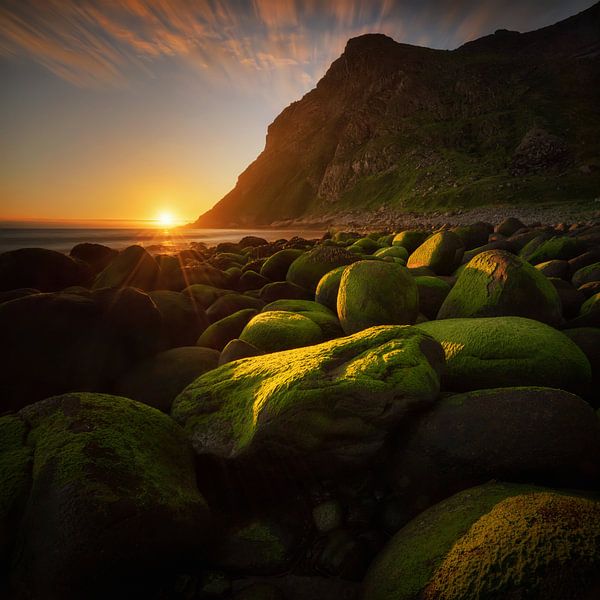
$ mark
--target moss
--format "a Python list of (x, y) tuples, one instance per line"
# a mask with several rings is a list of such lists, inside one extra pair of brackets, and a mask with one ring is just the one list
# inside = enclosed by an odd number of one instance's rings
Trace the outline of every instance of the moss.
[(587, 299), (582, 305), (580, 309), (580, 315), (585, 315), (594, 312), (600, 311), (600, 291)]
[(405, 262), (408, 258), (409, 253), (406, 248), (400, 245), (396, 245), (390, 247), (382, 248), (374, 253), (374, 257), (375, 256), (383, 258), (388, 256), (403, 259)]
[(321, 328), (310, 318), (295, 313), (284, 311), (269, 311), (257, 315), (251, 319), (241, 332), (239, 339), (247, 342), (266, 352), (273, 352), (315, 344), (323, 341), (323, 334)]
[(323, 341), (337, 337), (343, 333), (337, 316), (326, 307), (316, 301), (305, 300), (283, 299), (271, 303), (264, 307), (262, 312), (275, 311), (281, 311), (294, 312), (310, 319), (320, 327), (323, 335), (322, 339)]
[(414, 277), (415, 282), (417, 286), (419, 298), (419, 311), (429, 319), (435, 319), (440, 307), (451, 290), (451, 286), (441, 278), (432, 276), (423, 275)]
[(358, 253), (359, 254), (372, 254), (381, 248), (381, 245), (376, 241), (368, 237), (357, 239), (351, 246), (347, 247), (349, 251)]
[(32, 475), (34, 480), (50, 476), (53, 486), (60, 487), (75, 485), (101, 502), (111, 502), (123, 497), (133, 497), (138, 505), (148, 508), (161, 504), (177, 510), (202, 501), (197, 491), (190, 453), (181, 430), (169, 417), (150, 407), (125, 398), (101, 394), (77, 393), (54, 397), (26, 407), (20, 413), (30, 428), (26, 443), (35, 449)]
[(418, 291), (414, 279), (406, 268), (396, 263), (360, 261), (346, 268), (342, 275), (337, 300), (337, 311), (343, 329), (348, 334), (376, 325), (389, 324), (409, 324), (415, 322), (418, 312)]
[(440, 308), (437, 319), (469, 317), (520, 316), (539, 320), (551, 324), (559, 324), (562, 320), (560, 299), (555, 288), (545, 276), (532, 266), (517, 256), (501, 250), (490, 250), (477, 255), (469, 261)]
[(260, 271), (261, 275), (268, 278), (273, 281), (284, 281), (286, 278), (287, 272), (291, 263), (304, 253), (302, 250), (290, 248), (278, 251), (267, 259), (263, 264)]
[(540, 491), (510, 497), (501, 501), (472, 525), (468, 532), (455, 543), (436, 570), (423, 595), (424, 600), (483, 598), (500, 599), (525, 592), (529, 598), (561, 599), (574, 593), (583, 598), (590, 578), (596, 577), (600, 568), (600, 504), (596, 501), (580, 497), (562, 495), (549, 491)]
[[(578, 497), (568, 496), (561, 500), (561, 493), (525, 485), (492, 483), (461, 492), (423, 512), (396, 534), (372, 564), (364, 581), (364, 597), (370, 600), (412, 600), (416, 598), (439, 599), (502, 598), (510, 596), (476, 594), (477, 587), (511, 578), (514, 572), (536, 578), (535, 565), (561, 557), (565, 558), (564, 547), (580, 551), (585, 560), (598, 561), (596, 548), (594, 557), (590, 553), (598, 527), (598, 504)], [(544, 529), (557, 531), (555, 539), (564, 546), (557, 548), (551, 543), (546, 548), (546, 552), (540, 552), (541, 544), (536, 534)], [(582, 515), (584, 519), (579, 523), (572, 519), (561, 525), (559, 520), (563, 509), (555, 510), (555, 506), (567, 506), (569, 512)], [(489, 569), (487, 581), (483, 570), (479, 571), (480, 560), (479, 551), (485, 568)], [(551, 515), (545, 515), (541, 508), (545, 502)], [(513, 519), (507, 510), (514, 507), (516, 511)], [(460, 551), (468, 548), (473, 550), (469, 555)], [(474, 546), (475, 537), (480, 541), (479, 546)], [(592, 526), (588, 534), (582, 529)], [(449, 565), (456, 568), (451, 574)]]
[(579, 287), (584, 284), (590, 282), (596, 281), (600, 281), (600, 262), (597, 262), (590, 265), (583, 267), (575, 272), (572, 278), (572, 282), (575, 287)]
[(290, 266), (287, 274), (286, 279), (291, 282), (313, 292), (315, 291), (321, 277), (331, 270), (339, 266), (351, 264), (358, 259), (353, 253), (341, 248), (319, 245), (312, 250), (305, 253), (294, 261)]
[(335, 312), (337, 312), (337, 298), (342, 274), (346, 267), (345, 265), (336, 268), (323, 275), (317, 286), (315, 294), (315, 301)]
[(213, 323), (207, 328), (197, 340), (196, 345), (214, 349), (220, 351), (232, 340), (238, 338), (246, 325), (259, 312), (254, 308), (247, 308), (236, 312)]
[(487, 388), (537, 385), (560, 388), (578, 393), (581, 387), (589, 383), (591, 376), (590, 364), (581, 350), (564, 334), (540, 322), (520, 317), (494, 317), (471, 319), (451, 319), (432, 321), (415, 326), (440, 342), (446, 353), (446, 370), (443, 382), (450, 390), (465, 391)]
[(396, 234), (392, 241), (392, 245), (406, 248), (408, 254), (412, 253), (418, 247), (430, 236), (429, 232), (414, 230), (410, 230), (408, 231), (404, 231)]
[(587, 248), (585, 242), (576, 238), (567, 236), (558, 236), (541, 242), (536, 248), (529, 252), (524, 248), (522, 252), (527, 261), (535, 265), (546, 261), (558, 259), (564, 260), (568, 260), (577, 256), (585, 252)]
[[(429, 404), (437, 395), (439, 388), (437, 370), (443, 361), (438, 344), (409, 327), (376, 327), (351, 336), (313, 346), (246, 359), (227, 364), (201, 377), (180, 394), (173, 405), (172, 416), (183, 424), (197, 452), (232, 458), (269, 444), (278, 446), (278, 452), (324, 452), (319, 457), (320, 467), (330, 466), (322, 458), (328, 454), (350, 462), (367, 458), (379, 447), (386, 430), (398, 422), (411, 408)], [(265, 313), (260, 317), (282, 313)]]
[(424, 267), (429, 268), (439, 275), (446, 275), (452, 273), (460, 264), (461, 259), (464, 252), (464, 248), (460, 239), (457, 235), (449, 231), (443, 231), (433, 235), (411, 253), (406, 266), (413, 268)]
[(203, 309), (207, 308), (219, 298), (225, 295), (235, 293), (232, 291), (219, 288), (204, 284), (194, 284), (185, 288), (182, 292), (183, 293), (190, 296), (195, 304), (197, 306)]

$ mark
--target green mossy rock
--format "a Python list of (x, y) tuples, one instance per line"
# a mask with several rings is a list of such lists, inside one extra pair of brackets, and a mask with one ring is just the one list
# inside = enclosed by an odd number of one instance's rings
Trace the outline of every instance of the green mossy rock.
[(249, 343), (239, 339), (232, 339), (225, 347), (221, 353), (219, 359), (219, 366), (239, 359), (257, 356), (264, 354), (264, 352), (255, 346)]
[(443, 387), (455, 391), (469, 391), (487, 388), (525, 386), (548, 386), (578, 393), (591, 381), (591, 371), (589, 363), (582, 351), (564, 334), (540, 322), (520, 317), (496, 317), (471, 319), (450, 319), (426, 322), (415, 326), (436, 339), (444, 348), (446, 356), (446, 368), (443, 378)]
[(199, 284), (195, 284), (189, 286), (182, 290), (182, 293), (191, 297), (195, 305), (196, 306), (204, 310), (211, 306), (217, 299), (228, 294), (234, 294), (235, 292), (231, 290), (216, 288), (209, 285)]
[(429, 238), (415, 250), (410, 254), (407, 264), (408, 267), (413, 268), (425, 267), (431, 269), (436, 275), (450, 275), (461, 263), (464, 247), (460, 239), (455, 233), (448, 231), (443, 231), (433, 235)]
[(343, 272), (347, 266), (341, 266), (328, 272), (322, 277), (317, 286), (315, 294), (315, 301), (330, 309), (330, 310), (337, 313), (337, 298), (342, 275)]
[(587, 299), (580, 307), (579, 315), (568, 323), (569, 328), (589, 327), (600, 328), (600, 291)]
[(272, 281), (259, 273), (252, 270), (245, 270), (242, 274), (237, 283), (237, 287), (240, 291), (259, 290)]
[[(386, 326), (372, 328), (354, 335), (309, 347), (242, 360), (227, 364), (199, 378), (178, 396), (173, 405), (172, 416), (183, 425), (198, 454), (233, 459), (240, 459), (264, 454), (264, 468), (276, 468), (283, 456), (297, 456), (303, 464), (314, 463), (314, 469), (335, 472), (336, 465), (361, 465), (369, 461), (381, 448), (388, 433), (413, 411), (430, 405), (439, 393), (438, 375), (443, 363), (443, 352), (435, 341), (410, 327)], [(258, 315), (262, 317), (279, 314), (272, 312)]]
[(173, 348), (157, 354), (137, 365), (122, 376), (116, 384), (115, 391), (118, 395), (133, 399), (158, 409), (169, 414), (174, 399), (184, 388), (201, 375), (217, 367), (219, 359), (219, 352), (208, 348), (193, 346)]
[(240, 334), (239, 338), (255, 346), (268, 353), (318, 344), (324, 340), (323, 332), (319, 326), (311, 319), (300, 314), (284, 311), (269, 311), (257, 315), (251, 319)]
[(595, 500), (565, 492), (514, 484), (491, 483), (461, 492), (422, 513), (397, 533), (371, 565), (363, 586), (363, 600), (452, 600), (526, 598), (537, 600), (592, 599), (600, 581), (600, 503)]
[(0, 577), (5, 578), (8, 574), (10, 559), (18, 526), (31, 484), (31, 473), (33, 458), (33, 449), (26, 444), (28, 430), (23, 420), (17, 415), (4, 415), (0, 419)]
[(409, 254), (405, 247), (398, 245), (393, 246), (382, 248), (374, 253), (374, 256), (382, 258), (388, 257), (399, 258), (405, 261), (408, 259)]
[(415, 282), (418, 290), (419, 304), (419, 312), (431, 320), (435, 319), (438, 312), (441, 306), (451, 290), (451, 285), (439, 277), (429, 276), (418, 276), (414, 277)]
[(262, 309), (262, 312), (279, 311), (293, 312), (309, 318), (319, 326), (323, 335), (323, 341), (338, 337), (343, 334), (339, 321), (336, 315), (326, 307), (316, 301), (306, 300), (282, 299), (269, 304)]
[(277, 281), (266, 285), (260, 290), (260, 299), (267, 303), (273, 302), (277, 300), (286, 299), (291, 299), (308, 300), (312, 299), (312, 294), (306, 289), (286, 281)]
[(260, 311), (264, 306), (264, 302), (258, 298), (254, 298), (249, 295), (241, 294), (227, 294), (217, 299), (214, 303), (210, 305), (206, 311), (206, 315), (211, 323), (215, 323), (243, 309), (253, 309)]
[(337, 300), (337, 313), (344, 332), (350, 334), (377, 325), (411, 324), (415, 322), (419, 309), (419, 302), (417, 286), (414, 279), (406, 268), (396, 263), (360, 261), (345, 269), (341, 278)]
[(565, 236), (558, 236), (541, 242), (535, 249), (528, 251), (526, 246), (521, 252), (521, 256), (534, 265), (552, 260), (569, 260), (583, 253), (587, 250), (587, 244), (581, 240), (573, 237)]
[(592, 264), (585, 267), (581, 268), (574, 273), (572, 277), (572, 282), (575, 287), (579, 287), (586, 283), (600, 281), (600, 261)]
[(337, 267), (350, 264), (357, 261), (358, 257), (353, 253), (345, 249), (337, 247), (318, 245), (313, 249), (305, 253), (294, 261), (289, 267), (286, 279), (290, 282), (300, 286), (314, 293), (321, 278), (328, 272)]
[(480, 390), (442, 398), (412, 426), (405, 438), (400, 441), (393, 464), (394, 479), (401, 493), (415, 499), (422, 509), (455, 492), (493, 479), (572, 488), (596, 488), (600, 482), (600, 426), (590, 405), (576, 395), (557, 389), (538, 387), (516, 387)]
[(244, 328), (250, 320), (258, 314), (257, 310), (253, 308), (248, 308), (236, 312), (210, 325), (197, 340), (196, 345), (214, 349), (220, 351), (232, 340), (239, 337)]
[(562, 321), (561, 304), (557, 291), (544, 275), (522, 259), (505, 251), (493, 250), (476, 255), (466, 266), (440, 308), (437, 318), (442, 319), (469, 317), (522, 316), (555, 325)]
[(157, 262), (144, 248), (138, 245), (133, 245), (120, 252), (96, 278), (93, 285), (93, 289), (122, 287), (133, 287), (148, 291), (154, 289), (160, 275), (160, 270)]
[(174, 347), (194, 345), (198, 336), (208, 327), (209, 322), (205, 312), (194, 304), (190, 296), (178, 292), (162, 290), (148, 293), (160, 313), (162, 322), (162, 347), (166, 349)]
[(267, 259), (262, 265), (260, 274), (272, 281), (285, 281), (289, 267), (295, 260), (303, 254), (302, 250), (290, 248), (278, 251)]
[(377, 250), (381, 249), (381, 245), (376, 241), (368, 237), (364, 237), (356, 241), (350, 246), (348, 248), (349, 251), (354, 252), (360, 254), (366, 254), (370, 255), (375, 253)]
[(55, 251), (39, 248), (21, 248), (21, 249), (0, 253), (0, 291), (12, 290), (19, 288), (34, 288), (43, 292), (51, 292), (58, 291), (71, 286), (87, 285), (92, 277), (92, 270), (86, 263)]
[(423, 243), (431, 234), (426, 231), (410, 230), (397, 233), (392, 240), (392, 245), (404, 247), (407, 251), (410, 254)]
[(493, 226), (490, 224), (482, 222), (475, 223), (454, 228), (452, 232), (458, 236), (466, 250), (470, 250), (487, 244), (489, 236), (493, 231)]
[(208, 507), (197, 489), (193, 455), (182, 431), (169, 417), (146, 405), (124, 398), (98, 394), (75, 393), (51, 398), (29, 406), (18, 413), (28, 427), (27, 444), (34, 452), (32, 483), (18, 535), (12, 575), (17, 596), (52, 599), (102, 597), (101, 591), (120, 589), (132, 582), (152, 587), (152, 579), (172, 570), (176, 572), (185, 556), (202, 550), (207, 541)]

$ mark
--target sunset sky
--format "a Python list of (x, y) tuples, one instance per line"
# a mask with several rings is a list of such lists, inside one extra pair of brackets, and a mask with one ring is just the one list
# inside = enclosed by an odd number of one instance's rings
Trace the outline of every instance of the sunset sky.
[(194, 220), (232, 188), (238, 175), (263, 149), (267, 126), (284, 107), (310, 90), (342, 51), (348, 38), (368, 32), (384, 32), (400, 42), (450, 49), (500, 28), (526, 31), (548, 25), (590, 7), (593, 0), (458, 0), (351, 1), (285, 0), (0, 0), (0, 219), (42, 218), (55, 219), (153, 219), (166, 212), (181, 220)]

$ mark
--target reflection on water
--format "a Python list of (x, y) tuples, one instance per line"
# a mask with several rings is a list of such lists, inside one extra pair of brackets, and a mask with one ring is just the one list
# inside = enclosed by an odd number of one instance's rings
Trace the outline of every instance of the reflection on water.
[(288, 239), (294, 236), (301, 236), (309, 239), (321, 237), (325, 231), (320, 230), (280, 229), (256, 230), (230, 229), (177, 229), (165, 230), (154, 228), (6, 228), (0, 228), (0, 252), (26, 247), (41, 247), (67, 253), (74, 245), (83, 242), (89, 242), (103, 244), (116, 249), (124, 248), (133, 244), (139, 244), (152, 250), (172, 252), (188, 246), (190, 242), (203, 242), (210, 246), (222, 242), (237, 242), (244, 236), (253, 235), (265, 238), (268, 242), (283, 238)]

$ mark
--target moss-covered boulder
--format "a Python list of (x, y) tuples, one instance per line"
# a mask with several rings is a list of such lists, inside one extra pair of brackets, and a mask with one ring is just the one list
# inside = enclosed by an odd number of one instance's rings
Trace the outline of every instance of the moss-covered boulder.
[(302, 250), (290, 248), (278, 251), (271, 256), (262, 264), (260, 274), (272, 281), (285, 281), (289, 267), (295, 260), (303, 254)]
[(342, 274), (337, 299), (337, 313), (344, 332), (350, 334), (376, 325), (413, 324), (418, 314), (418, 291), (415, 281), (407, 269), (400, 264), (375, 261), (360, 261), (346, 268)]
[(338, 337), (343, 334), (340, 323), (336, 315), (326, 307), (319, 303), (314, 301), (308, 300), (282, 299), (271, 303), (265, 306), (261, 312), (278, 311), (282, 311), (293, 312), (309, 318), (319, 326), (323, 335), (323, 341)]
[(207, 263), (193, 263), (181, 267), (173, 276), (170, 289), (177, 291), (181, 291), (185, 288), (195, 285), (204, 285), (222, 289), (226, 289), (230, 288), (232, 278), (229, 274), (222, 270), (214, 267)]
[(414, 326), (435, 338), (444, 348), (446, 356), (446, 368), (443, 378), (443, 384), (447, 389), (457, 391), (469, 391), (487, 388), (525, 386), (549, 386), (578, 393), (591, 381), (591, 371), (589, 362), (581, 350), (564, 334), (549, 326), (534, 320), (518, 317), (492, 317), (492, 318), (436, 320)]
[(235, 293), (233, 290), (217, 288), (209, 285), (199, 284), (195, 284), (187, 287), (182, 290), (182, 293), (189, 296), (192, 300), (195, 306), (205, 310), (219, 298), (225, 295)]
[(254, 270), (245, 270), (241, 275), (237, 283), (237, 287), (240, 291), (259, 290), (272, 281)]
[(536, 247), (528, 251), (529, 244), (520, 252), (524, 259), (534, 265), (552, 260), (569, 260), (583, 253), (587, 250), (587, 244), (578, 238), (567, 236), (557, 236), (543, 241)]
[(0, 291), (12, 290), (19, 288), (34, 288), (43, 292), (59, 291), (70, 286), (88, 285), (92, 275), (92, 270), (86, 263), (55, 251), (39, 248), (24, 248), (16, 250), (0, 253)]
[(489, 236), (493, 231), (493, 225), (481, 221), (472, 224), (455, 227), (452, 230), (460, 239), (466, 250), (470, 250), (485, 245), (488, 241)]
[(318, 344), (324, 340), (322, 329), (309, 317), (289, 311), (268, 311), (257, 315), (250, 320), (239, 335), (239, 339), (247, 342), (259, 348), (265, 352), (274, 352)]
[(398, 245), (395, 246), (385, 247), (378, 250), (374, 253), (374, 256), (381, 258), (389, 257), (403, 259), (405, 262), (408, 258), (409, 254), (405, 247)]
[(395, 535), (372, 564), (364, 582), (362, 599), (367, 600), (448, 600), (526, 598), (538, 600), (563, 600), (567, 598), (593, 598), (600, 584), (600, 503), (596, 500), (566, 492), (515, 484), (492, 483), (461, 492), (423, 512)]
[(343, 265), (334, 269), (325, 274), (320, 280), (317, 286), (315, 294), (315, 301), (335, 312), (337, 312), (337, 298), (342, 275), (343, 272), (347, 266)]
[(431, 269), (436, 275), (449, 275), (460, 265), (464, 249), (462, 242), (456, 234), (450, 231), (442, 231), (431, 236), (410, 254), (407, 264), (408, 267), (413, 268), (425, 267)]
[[(303, 464), (314, 463), (315, 469), (330, 471), (338, 465), (364, 465), (379, 451), (389, 431), (398, 425), (411, 412), (429, 405), (437, 396), (439, 389), (438, 373), (443, 363), (443, 352), (435, 341), (410, 327), (388, 326), (372, 328), (354, 335), (312, 346), (229, 363), (199, 378), (178, 396), (173, 405), (172, 416), (184, 426), (198, 454), (233, 459), (264, 455), (264, 468), (276, 468), (282, 456), (297, 457)], [(271, 312), (258, 315), (262, 317), (279, 314)]]
[(166, 572), (177, 572), (184, 556), (200, 552), (207, 542), (206, 533), (208, 509), (196, 486), (193, 455), (182, 431), (169, 417), (152, 408), (128, 399), (107, 395), (78, 393), (54, 397), (29, 406), (18, 414), (27, 426), (27, 444), (35, 454), (28, 499), (18, 533), (13, 562), (12, 582), (18, 596), (51, 599), (101, 597), (103, 589), (108, 596), (132, 583), (152, 590), (152, 581)]
[(553, 277), (566, 280), (570, 279), (570, 270), (568, 261), (560, 260), (550, 260), (535, 265), (536, 269), (537, 269), (548, 278)]
[(400, 232), (395, 235), (392, 241), (392, 246), (399, 246), (405, 248), (410, 255), (413, 252), (430, 236), (430, 233), (426, 231), (414, 230), (408, 230), (406, 231)]
[(253, 309), (260, 311), (264, 306), (264, 302), (258, 298), (255, 298), (249, 295), (248, 294), (228, 294), (220, 297), (206, 309), (206, 314), (210, 322), (214, 323), (239, 311), (245, 309)]
[(202, 334), (197, 340), (196, 345), (214, 349), (220, 351), (233, 339), (238, 338), (246, 325), (259, 312), (254, 308), (246, 308), (238, 311), (211, 324)]
[(357, 240), (351, 245), (348, 248), (349, 251), (359, 254), (365, 254), (370, 255), (374, 253), (381, 248), (381, 245), (376, 241), (368, 237), (364, 237)]
[(411, 427), (405, 438), (401, 440), (393, 463), (394, 480), (402, 493), (416, 500), (424, 508), (455, 492), (493, 479), (572, 488), (595, 488), (600, 482), (600, 424), (589, 404), (574, 394), (557, 389), (538, 387), (516, 387), (479, 390), (441, 399)]
[(15, 410), (54, 394), (70, 391), (107, 391), (118, 377), (134, 363), (159, 350), (161, 337), (161, 316), (151, 299), (144, 293), (129, 287), (117, 290), (105, 289), (94, 293), (91, 297), (62, 293), (35, 294), (0, 304), (0, 329), (5, 350), (0, 366), (0, 378), (2, 390), (0, 411)]
[(286, 278), (290, 282), (300, 286), (314, 293), (321, 278), (328, 272), (337, 267), (350, 264), (358, 260), (357, 255), (343, 248), (319, 245), (297, 258), (289, 267)]
[(138, 245), (133, 245), (121, 251), (96, 277), (93, 285), (93, 289), (123, 287), (133, 287), (148, 291), (154, 289), (160, 275), (160, 269), (155, 259), (142, 247)]
[(282, 299), (293, 299), (310, 300), (314, 296), (306, 289), (286, 281), (277, 281), (265, 285), (260, 291), (259, 295), (260, 299), (267, 303)]
[(478, 254), (467, 264), (439, 310), (438, 319), (469, 317), (520, 316), (539, 320), (554, 325), (559, 324), (562, 320), (560, 299), (555, 288), (542, 273), (520, 258), (505, 251), (493, 250)]
[(590, 265), (583, 267), (579, 269), (573, 274), (572, 279), (572, 283), (577, 287), (579, 287), (586, 283), (597, 281), (600, 281), (600, 262), (597, 262)]
[(119, 395), (138, 401), (158, 409), (165, 413), (169, 413), (174, 399), (184, 388), (201, 375), (217, 367), (220, 353), (212, 349), (194, 346), (189, 347), (185, 346), (171, 349), (159, 353), (139, 363), (120, 377), (115, 386), (115, 392)]
[(71, 250), (69, 254), (71, 257), (87, 263), (90, 267), (93, 273), (96, 274), (103, 270), (117, 255), (118, 251), (101, 244), (85, 242), (75, 245)]
[(148, 293), (161, 315), (162, 327), (162, 345), (164, 349), (180, 346), (194, 345), (198, 337), (206, 328), (209, 324), (205, 311), (195, 305), (190, 296), (177, 292), (165, 290), (161, 290)]
[(518, 218), (512, 217), (508, 217), (494, 228), (494, 232), (501, 234), (502, 236), (509, 237), (513, 235), (518, 231), (525, 228), (525, 226)]
[(242, 340), (236, 338), (227, 343), (219, 357), (219, 366), (239, 359), (257, 356), (265, 354), (265, 352), (253, 345)]
[(419, 302), (419, 312), (424, 315), (429, 319), (435, 319), (439, 309), (450, 292), (451, 288), (450, 284), (439, 277), (429, 276), (426, 275), (413, 277), (417, 286)]

